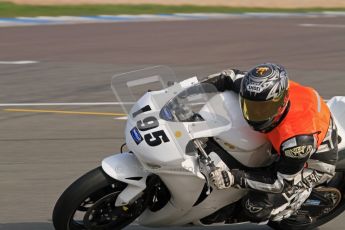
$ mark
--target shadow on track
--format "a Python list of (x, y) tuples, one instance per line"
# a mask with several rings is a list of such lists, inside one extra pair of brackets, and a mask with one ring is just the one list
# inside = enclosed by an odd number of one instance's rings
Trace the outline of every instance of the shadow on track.
[[(45, 223), (34, 222), (30, 223), (12, 223), (0, 224), (0, 230), (54, 230), (54, 229), (51, 223)], [(247, 225), (237, 225), (230, 227), (211, 227), (207, 228), (199, 227), (186, 228), (180, 227), (181, 228), (177, 227), (165, 228), (168, 230), (189, 230), (187, 229), (196, 230), (206, 229), (219, 230), (226, 230), (224, 229), (231, 230), (267, 230), (271, 229), (266, 226), (262, 226), (246, 224)], [(126, 230), (146, 230), (163, 229), (161, 228), (148, 228), (137, 226), (131, 226), (126, 228)]]
[(51, 223), (45, 223), (34, 222), (30, 223), (12, 223), (0, 224), (0, 230), (54, 230), (54, 229)]

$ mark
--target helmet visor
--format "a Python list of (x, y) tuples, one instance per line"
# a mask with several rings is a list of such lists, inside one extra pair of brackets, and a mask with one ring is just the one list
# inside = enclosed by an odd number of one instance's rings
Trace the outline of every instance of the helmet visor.
[(249, 121), (258, 122), (266, 121), (276, 116), (281, 112), (281, 106), (282, 108), (285, 104), (285, 99), (286, 93), (285, 93), (280, 96), (280, 97), (266, 101), (255, 101), (244, 98), (240, 95), (240, 101), (243, 114), (244, 118)]

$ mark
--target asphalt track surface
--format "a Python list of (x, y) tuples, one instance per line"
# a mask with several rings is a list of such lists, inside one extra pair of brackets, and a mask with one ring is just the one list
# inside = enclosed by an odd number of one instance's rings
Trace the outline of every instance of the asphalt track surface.
[[(267, 19), (263, 18), (202, 21), (156, 22), (25, 27), (9, 28), (0, 28), (0, 61), (35, 60), (40, 63), (24, 65), (0, 65), (0, 103), (79, 102), (106, 102), (115, 100), (110, 88), (110, 79), (113, 74), (159, 64), (168, 65), (175, 70), (179, 79), (195, 75), (202, 77), (226, 68), (232, 67), (247, 69), (255, 64), (269, 61), (284, 64), (293, 80), (315, 87), (323, 97), (328, 98), (337, 95), (345, 95), (345, 17), (337, 18), (283, 18)], [(28, 229), (43, 230), (53, 229), (50, 223), (52, 210), (56, 200), (66, 187), (82, 174), (99, 165), (102, 158), (117, 152), (123, 141), (124, 121), (116, 120), (109, 116), (60, 114), (21, 112), (10, 112), (3, 110), (18, 107), (0, 107), (0, 230), (24, 230)], [(108, 112), (122, 112), (119, 106), (45, 106), (41, 107), (24, 107), (26, 109)], [(319, 229), (343, 229), (345, 214)], [(269, 229), (265, 226), (245, 225), (241, 227), (229, 227), (225, 229)], [(299, 24), (315, 24), (319, 26), (306, 27)], [(145, 229), (133, 225), (130, 229)]]

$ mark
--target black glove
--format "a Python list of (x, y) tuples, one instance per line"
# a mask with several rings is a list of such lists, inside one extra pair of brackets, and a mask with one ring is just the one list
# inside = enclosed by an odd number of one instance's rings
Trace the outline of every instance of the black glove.
[(208, 83), (214, 85), (217, 89), (218, 91), (223, 92), (226, 90), (232, 90), (234, 85), (234, 81), (236, 80), (237, 75), (243, 75), (246, 73), (245, 72), (235, 69), (227, 69), (229, 70), (225, 70), (219, 73), (213, 74), (209, 76), (201, 81), (203, 83)]

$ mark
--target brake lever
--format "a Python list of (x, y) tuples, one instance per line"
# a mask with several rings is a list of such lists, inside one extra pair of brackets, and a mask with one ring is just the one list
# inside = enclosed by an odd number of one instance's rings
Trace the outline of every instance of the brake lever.
[(211, 192), (211, 185), (210, 180), (208, 174), (209, 176), (209, 169), (208, 171), (207, 166), (199, 156), (199, 166), (200, 172), (204, 177), (206, 182), (207, 188), (206, 194), (209, 195)]
[(216, 170), (216, 166), (215, 166), (214, 162), (208, 155), (202, 146), (202, 144), (200, 140), (197, 139), (193, 141), (197, 149), (199, 149), (199, 150), (201, 154), (199, 157), (199, 166), (201, 174), (205, 177), (205, 179), (208, 189), (206, 193), (208, 196), (211, 192), (211, 185), (209, 177), (210, 172)]
[(202, 146), (202, 144), (200, 140), (196, 139), (195, 138), (194, 143), (197, 149), (199, 149), (203, 160), (204, 160), (206, 165), (210, 168), (211, 171), (213, 171), (217, 168), (216, 167), (213, 160), (210, 158)]

